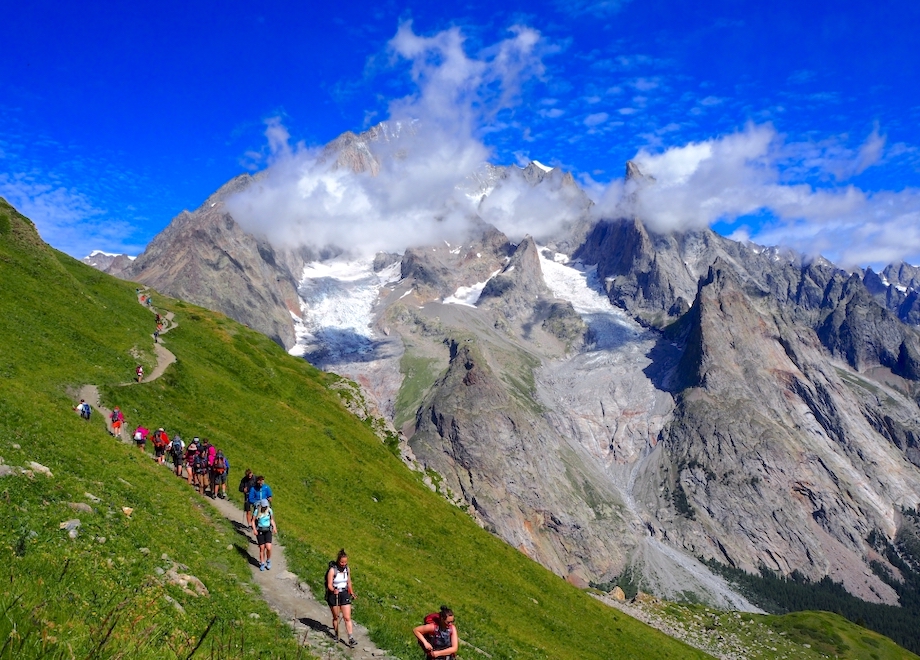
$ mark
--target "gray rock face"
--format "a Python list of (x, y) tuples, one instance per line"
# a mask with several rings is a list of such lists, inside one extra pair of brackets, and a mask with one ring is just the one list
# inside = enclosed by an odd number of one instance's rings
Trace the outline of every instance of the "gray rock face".
[[(624, 505), (603, 476), (575, 454), (581, 450), (559, 442), (558, 436), (542, 418), (532, 393), (519, 378), (527, 372), (526, 356), (517, 356), (524, 363), (512, 364), (507, 355), (499, 357), (483, 343), (466, 340), (450, 344), (450, 363), (444, 376), (436, 382), (426, 402), (419, 411), (411, 444), (414, 453), (447, 478), (449, 488), (473, 506), (486, 526), (500, 534), (505, 540), (562, 576), (580, 580), (584, 575), (609, 574), (612, 566), (622, 566), (628, 544), (623, 544)], [(504, 373), (496, 372), (490, 364), (501, 362)]]
[(130, 269), (132, 262), (131, 256), (125, 254), (111, 255), (96, 251), (90, 255), (81, 259), (84, 263), (116, 277), (123, 277), (126, 271)]
[[(664, 384), (676, 392), (676, 409), (656, 454), (644, 465), (641, 498), (647, 511), (655, 513), (656, 532), (694, 553), (753, 571), (763, 565), (786, 574), (796, 569), (814, 577), (829, 575), (866, 600), (892, 603), (897, 599), (893, 592), (872, 574), (867, 565), (871, 550), (867, 540), (874, 530), (893, 540), (897, 532), (897, 503), (917, 500), (920, 490), (912, 460), (919, 425), (915, 420), (915, 404), (908, 397), (829, 360), (813, 331), (787, 323), (770, 296), (752, 300), (730, 265), (718, 260), (702, 283), (692, 308), (672, 331), (682, 336), (683, 354)], [(899, 421), (886, 426), (880, 417), (878, 391), (885, 389), (885, 409)]]
[(293, 346), (295, 339), (292, 315), (301, 315), (296, 283), (304, 264), (312, 257), (306, 250), (282, 254), (267, 242), (245, 233), (224, 209), (223, 202), (226, 197), (252, 184), (252, 177), (244, 174), (225, 185), (193, 212), (183, 212), (162, 232), (158, 235), (125, 273), (125, 277), (152, 287), (168, 295), (219, 311), (267, 335), (286, 348)]

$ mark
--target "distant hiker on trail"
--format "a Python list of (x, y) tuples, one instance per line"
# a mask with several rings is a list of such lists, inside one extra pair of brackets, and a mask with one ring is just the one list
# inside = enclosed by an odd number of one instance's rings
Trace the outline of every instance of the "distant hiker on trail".
[(195, 437), (192, 442), (188, 446), (185, 455), (185, 462), (188, 475), (188, 481), (189, 485), (197, 485), (197, 481), (194, 475), (194, 462), (199, 452), (199, 438)]
[(154, 331), (153, 336), (155, 343), (158, 343), (158, 339), (160, 332), (159, 327), (158, 329)]
[(351, 618), (351, 602), (355, 597), (348, 567), (348, 558), (345, 550), (341, 548), (335, 561), (330, 561), (325, 580), (326, 594), (326, 600), (332, 614), (332, 631), (335, 642), (339, 641), (339, 619), (344, 618), (346, 630), (348, 637), (348, 646), (354, 648), (357, 643), (353, 636), (353, 626)]
[(269, 501), (264, 499), (258, 502), (258, 507), (253, 516), (252, 529), (255, 535), (259, 548), (259, 555), (260, 571), (271, 570), (271, 552), (272, 534), (278, 534), (277, 529), (272, 510), (269, 505)]
[(141, 425), (139, 425), (134, 432), (133, 437), (134, 441), (139, 449), (139, 450), (144, 451), (146, 446), (146, 442), (149, 434), (149, 430), (145, 427)]
[(450, 660), (454, 660), (459, 647), (459, 638), (454, 623), (454, 616), (452, 610), (443, 604), (439, 612), (427, 615), (422, 625), (416, 627), (413, 631), (420, 645), (425, 651), (427, 658), (446, 658)]
[(248, 500), (254, 505), (264, 499), (271, 502), (273, 494), (271, 488), (264, 482), (264, 478), (261, 474), (255, 477), (255, 484), (250, 489), (248, 493)]
[(117, 437), (121, 437), (121, 431), (124, 420), (124, 416), (118, 405), (114, 409), (110, 415), (111, 427), (111, 435)]
[(170, 443), (169, 450), (173, 464), (175, 473), (177, 477), (182, 477), (183, 464), (185, 453), (185, 444), (181, 437), (177, 433)]
[(149, 295), (146, 300), (146, 303), (149, 308), (152, 304), (152, 299)]
[(137, 365), (135, 370), (136, 376), (136, 380), (139, 384), (142, 380), (144, 371), (142, 365)]
[(221, 450), (217, 450), (215, 456), (214, 461), (211, 467), (211, 478), (212, 498), (216, 496), (222, 499), (226, 499), (226, 486), (229, 467), (229, 462)]
[(81, 399), (80, 402), (74, 409), (83, 419), (89, 420), (91, 416), (92, 409), (90, 405), (83, 399)]
[(244, 475), (241, 479), (239, 486), (239, 492), (244, 494), (244, 510), (247, 525), (251, 526), (252, 520), (252, 513), (253, 503), (248, 499), (249, 490), (255, 486), (255, 477), (251, 469), (247, 468)]
[(201, 450), (195, 454), (192, 466), (194, 473), (194, 478), (197, 485), (197, 490), (200, 495), (204, 496), (209, 484), (209, 469), (206, 456)]
[(153, 434), (153, 443), (156, 463), (163, 464), (165, 460), (165, 454), (170, 442), (169, 438), (163, 427), (158, 428)]

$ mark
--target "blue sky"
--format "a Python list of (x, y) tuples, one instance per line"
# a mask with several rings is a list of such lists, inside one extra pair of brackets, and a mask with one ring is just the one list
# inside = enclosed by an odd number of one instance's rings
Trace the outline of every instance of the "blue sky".
[[(278, 128), (291, 153), (306, 154), (347, 130), (359, 131), (400, 111), (407, 116), (428, 109), (448, 126), (453, 116), (469, 120), (467, 136), (494, 164), (524, 163), (529, 157), (571, 171), (609, 213), (621, 209), (621, 179), (626, 159), (636, 158), (662, 182), (638, 209), (661, 228), (711, 225), (723, 233), (767, 243), (783, 243), (849, 263), (880, 264), (899, 258), (920, 263), (920, 50), (915, 45), (920, 6), (907, 0), (870, 3), (594, 1), (421, 4), (373, 3), (101, 3), (69, 6), (40, 0), (5, 9), (4, 64), (0, 68), (0, 193), (34, 219), (47, 242), (77, 257), (96, 249), (136, 253), (181, 210), (195, 208), (220, 185), (240, 172), (262, 169), (280, 160), (265, 132)], [(479, 71), (468, 94), (438, 96), (449, 66), (447, 35), (456, 36), (465, 69)], [(501, 59), (502, 45), (528, 37), (516, 63)], [(405, 44), (426, 40), (417, 52)]]

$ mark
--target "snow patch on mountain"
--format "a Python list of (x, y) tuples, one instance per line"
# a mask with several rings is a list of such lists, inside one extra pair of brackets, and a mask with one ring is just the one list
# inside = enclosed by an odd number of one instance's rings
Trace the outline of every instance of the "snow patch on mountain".
[(371, 260), (344, 261), (312, 262), (305, 266), (298, 290), (301, 299), (302, 321), (295, 320), (296, 346), (291, 350), (292, 354), (311, 357), (311, 361), (327, 362), (366, 354), (373, 351), (373, 309), (379, 298), (380, 290), (388, 283), (400, 280), (400, 262), (374, 273)]
[(497, 275), (500, 271), (496, 269), (487, 280), (472, 285), (467, 287), (462, 286), (457, 289), (454, 294), (445, 298), (442, 302), (445, 304), (456, 304), (475, 307), (482, 292), (488, 281)]
[(603, 292), (603, 287), (598, 277), (596, 265), (587, 267), (579, 262), (568, 263), (568, 257), (538, 246), (541, 267), (546, 285), (556, 297), (569, 301), (575, 310), (589, 326), (596, 349), (611, 348), (636, 338), (644, 333), (644, 329), (623, 311), (613, 306)]

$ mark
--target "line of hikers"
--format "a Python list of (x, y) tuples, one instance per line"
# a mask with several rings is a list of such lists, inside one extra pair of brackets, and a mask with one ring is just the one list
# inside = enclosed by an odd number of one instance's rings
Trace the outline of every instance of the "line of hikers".
[[(185, 479), (204, 497), (227, 499), (226, 485), (231, 463), (226, 455), (207, 440), (195, 437), (187, 446), (178, 434), (170, 438), (162, 426), (151, 433), (146, 427), (140, 425), (134, 430), (133, 439), (139, 450), (145, 451), (148, 439), (152, 441), (155, 461), (163, 465), (168, 453), (172, 461), (175, 475)], [(256, 475), (247, 467), (237, 489), (243, 494), (245, 519), (259, 548), (259, 571), (271, 570), (272, 540), (278, 531), (271, 505), (273, 493), (262, 475)], [(346, 551), (342, 549), (335, 560), (329, 562), (324, 579), (326, 602), (330, 609), (332, 620), (330, 634), (336, 642), (340, 641), (339, 632), (340, 622), (344, 621), (348, 646), (353, 648), (358, 644), (354, 638), (351, 605), (357, 597), (354, 592)], [(442, 658), (454, 660), (460, 644), (452, 610), (442, 605), (440, 611), (426, 615), (422, 624), (412, 630), (427, 658)], [(115, 406), (109, 417), (112, 435), (120, 438), (125, 419), (119, 407)], [(83, 399), (73, 409), (86, 419), (90, 419), (92, 408)]]

